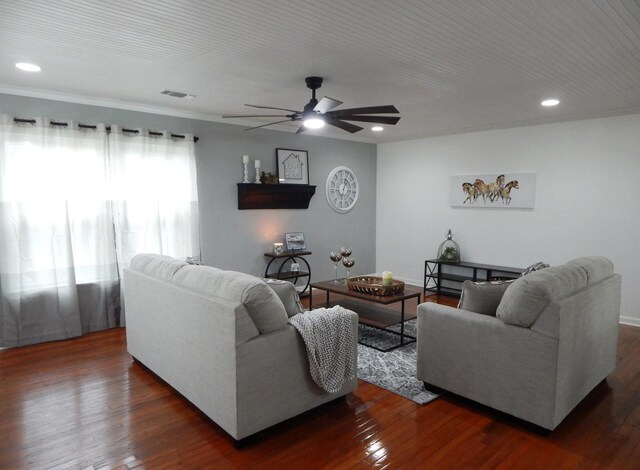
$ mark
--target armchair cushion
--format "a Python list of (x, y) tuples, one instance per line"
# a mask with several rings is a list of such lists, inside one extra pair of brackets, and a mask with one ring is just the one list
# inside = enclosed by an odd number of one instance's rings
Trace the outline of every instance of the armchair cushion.
[(507, 288), (511, 285), (513, 281), (499, 281), (475, 282), (467, 280), (462, 285), (462, 291), (459, 303), (457, 308), (485, 315), (496, 316), (496, 311)]
[(540, 314), (551, 301), (562, 298), (587, 285), (587, 272), (578, 265), (566, 264), (543, 269), (533, 272), (514, 281), (511, 286), (505, 293), (497, 309), (497, 317), (506, 323), (518, 326), (529, 327), (534, 323)]
[(582, 257), (569, 261), (568, 264), (579, 266), (586, 271), (587, 278), (587, 282), (591, 284), (610, 276), (614, 273), (614, 264), (608, 259), (601, 256), (591, 256), (587, 257)]

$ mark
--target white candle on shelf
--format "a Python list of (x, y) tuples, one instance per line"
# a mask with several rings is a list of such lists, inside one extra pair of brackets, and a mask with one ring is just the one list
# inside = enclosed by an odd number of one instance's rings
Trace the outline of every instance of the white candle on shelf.
[(260, 178), (260, 160), (255, 160), (255, 179), (254, 183), (256, 184), (260, 184), (261, 183)]
[(382, 281), (383, 285), (388, 285), (392, 284), (393, 279), (392, 274), (393, 273), (389, 271), (386, 271), (382, 272)]
[(242, 159), (243, 163), (244, 164), (248, 164), (249, 162), (249, 155), (243, 155), (243, 161)]

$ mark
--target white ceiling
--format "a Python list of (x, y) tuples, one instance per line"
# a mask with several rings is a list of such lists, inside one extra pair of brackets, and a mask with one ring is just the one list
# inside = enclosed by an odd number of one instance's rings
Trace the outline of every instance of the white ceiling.
[[(401, 0), (386, 1), (290, 0), (173, 0), (101, 1), (1, 0), (0, 5), (0, 92), (23, 94), (188, 115), (219, 121), (221, 113), (254, 113), (244, 103), (299, 109), (311, 98), (303, 77), (317, 74), (326, 80), (317, 95), (340, 99), (346, 108), (393, 104), (400, 110), (402, 118), (397, 126), (385, 126), (383, 133), (372, 133), (369, 126), (355, 136), (364, 141), (380, 142), (469, 131), (640, 112), (640, 2), (634, 0)], [(18, 61), (35, 62), (44, 69), (40, 74), (28, 74), (13, 67)], [(197, 95), (195, 100), (181, 100), (159, 94), (165, 88)], [(541, 108), (540, 100), (556, 96), (562, 103), (554, 109)], [(345, 138), (346, 131), (311, 131)], [(273, 126), (295, 130), (297, 124)]]

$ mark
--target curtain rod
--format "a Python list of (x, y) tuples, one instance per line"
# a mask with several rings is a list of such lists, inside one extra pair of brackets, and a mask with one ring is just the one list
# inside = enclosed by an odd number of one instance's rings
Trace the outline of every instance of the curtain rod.
[[(35, 124), (37, 120), (33, 119), (14, 118), (14, 122), (21, 123), (26, 123)], [(78, 124), (78, 128), (92, 129), (94, 130), (98, 128), (96, 125)], [(50, 121), (51, 126), (61, 126), (65, 127), (69, 124), (65, 122)], [(127, 129), (123, 128), (122, 131), (132, 133), (139, 133), (139, 130), (135, 129)], [(180, 138), (184, 139), (186, 137), (184, 135), (174, 134), (172, 132), (171, 137), (174, 138)], [(163, 134), (159, 132), (149, 131), (148, 134), (156, 136), (162, 136)], [(194, 142), (198, 142), (199, 138), (200, 137), (194, 136)], [(110, 132), (111, 127), (107, 125), (106, 130)]]

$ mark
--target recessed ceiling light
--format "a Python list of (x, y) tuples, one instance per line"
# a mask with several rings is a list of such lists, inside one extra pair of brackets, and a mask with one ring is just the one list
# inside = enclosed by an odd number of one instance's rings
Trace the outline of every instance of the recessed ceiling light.
[(381, 126), (373, 126), (371, 129), (372, 131), (377, 132), (383, 131), (383, 127)]
[(33, 72), (37, 72), (41, 71), (41, 67), (37, 65), (29, 63), (24, 63), (20, 62), (22, 63), (17, 63), (15, 64), (16, 68), (17, 68), (24, 71)]
[(552, 107), (558, 105), (560, 101), (557, 99), (548, 99), (541, 102), (541, 105), (547, 107)]

